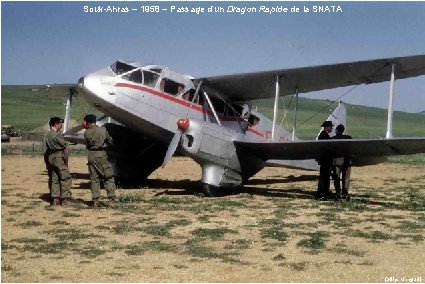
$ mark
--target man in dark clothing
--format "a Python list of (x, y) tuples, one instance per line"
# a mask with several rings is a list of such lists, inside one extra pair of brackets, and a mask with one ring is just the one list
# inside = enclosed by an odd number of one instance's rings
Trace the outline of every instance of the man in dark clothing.
[[(348, 199), (349, 197), (348, 193), (350, 180), (351, 168), (351, 159), (347, 156), (342, 157), (338, 157), (333, 159), (332, 170), (332, 175), (336, 192), (336, 199)], [(336, 135), (330, 139), (352, 139), (352, 137), (348, 135), (344, 135), (345, 127), (341, 124), (336, 127)], [(341, 190), (341, 181), (342, 183), (342, 193)]]
[(94, 207), (98, 207), (101, 205), (99, 201), (100, 195), (100, 181), (102, 180), (107, 193), (110, 203), (116, 203), (115, 189), (116, 190), (112, 167), (105, 151), (108, 145), (112, 145), (112, 139), (104, 127), (98, 127), (96, 124), (96, 115), (89, 114), (84, 117), (83, 126), (86, 130), (84, 136), (86, 143), (86, 147), (88, 151), (88, 164), (91, 182), (92, 198)]
[[(317, 161), (320, 166), (320, 171), (319, 178), (318, 187), (316, 195), (316, 199), (328, 199), (330, 194), (329, 190), (330, 186), (330, 180), (332, 161), (332, 156), (328, 155), (322, 155)], [(324, 121), (321, 126), (325, 129), (322, 130), (316, 140), (322, 140), (331, 139), (329, 134), (332, 130), (333, 126), (332, 121)]]
[(45, 141), (46, 151), (44, 157), (45, 162), (48, 173), (49, 179), (48, 183), (51, 197), (51, 205), (55, 206), (64, 205), (72, 205), (73, 201), (71, 197), (71, 176), (68, 167), (68, 156), (66, 152), (68, 144), (64, 139), (60, 131), (64, 121), (58, 117), (52, 117), (49, 121), (50, 131), (46, 134), (44, 139)]

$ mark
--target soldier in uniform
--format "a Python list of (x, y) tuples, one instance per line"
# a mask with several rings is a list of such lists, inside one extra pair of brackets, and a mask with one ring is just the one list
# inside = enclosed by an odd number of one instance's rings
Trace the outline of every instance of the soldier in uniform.
[[(320, 172), (319, 176), (318, 187), (316, 195), (316, 199), (328, 199), (330, 195), (330, 181), (332, 161), (332, 156), (328, 155), (322, 155), (317, 161), (320, 166)], [(329, 133), (333, 131), (332, 130), (333, 126), (332, 121), (324, 121), (321, 126), (324, 128), (321, 132), (317, 138), (317, 140), (321, 140), (330, 139)]]
[[(350, 180), (351, 168), (351, 159), (347, 156), (342, 157), (338, 157), (333, 159), (332, 171), (332, 175), (336, 192), (336, 199), (348, 199), (349, 197), (348, 193)], [(344, 135), (345, 127), (340, 123), (335, 129), (336, 133), (337, 134), (330, 139), (352, 139), (351, 135)], [(342, 193), (341, 190), (341, 182), (342, 184)]]
[(83, 126), (86, 130), (84, 136), (88, 153), (88, 164), (91, 182), (91, 187), (93, 203), (93, 207), (98, 207), (101, 205), (99, 201), (100, 195), (100, 181), (102, 181), (107, 192), (107, 195), (110, 203), (116, 203), (116, 196), (115, 191), (116, 189), (112, 167), (105, 151), (108, 145), (112, 145), (112, 139), (104, 127), (98, 127), (96, 124), (96, 115), (89, 114), (84, 117)]
[(72, 205), (73, 202), (70, 191), (71, 185), (71, 178), (68, 166), (68, 157), (67, 148), (68, 144), (64, 139), (60, 131), (64, 121), (58, 117), (52, 117), (49, 121), (50, 131), (45, 136), (45, 142), (46, 150), (44, 157), (49, 178), (49, 187), (51, 198), (51, 205), (55, 206), (64, 205)]

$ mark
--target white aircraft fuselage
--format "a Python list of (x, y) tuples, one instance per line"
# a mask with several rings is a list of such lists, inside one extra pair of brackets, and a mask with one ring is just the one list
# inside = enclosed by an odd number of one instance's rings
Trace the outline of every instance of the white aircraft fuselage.
[[(183, 131), (179, 146), (179, 151), (195, 160), (202, 168), (202, 183), (217, 186), (237, 186), (257, 172), (265, 166), (265, 162), (247, 152), (240, 156), (233, 140), (266, 142), (271, 140), (272, 123), (269, 119), (257, 112), (251, 110), (251, 120), (255, 117), (255, 123), (248, 125), (248, 115), (244, 121), (239, 111), (242, 107), (233, 105), (225, 100), (226, 96), (220, 98), (220, 94), (208, 94), (203, 92), (195, 86), (191, 77), (171, 70), (165, 67), (153, 65), (143, 66), (136, 64), (128, 64), (118, 61), (111, 66), (89, 74), (81, 78), (78, 83), (78, 93), (91, 105), (115, 120), (137, 132), (142, 134), (159, 143), (168, 145), (176, 133)], [(290, 141), (293, 137), (289, 132), (282, 128), (276, 126), (276, 142)], [(305, 168), (312, 168), (316, 166), (311, 160), (302, 165), (302, 161), (288, 161), (288, 165)], [(190, 121), (187, 129), (178, 129), (177, 121), (186, 118)]]

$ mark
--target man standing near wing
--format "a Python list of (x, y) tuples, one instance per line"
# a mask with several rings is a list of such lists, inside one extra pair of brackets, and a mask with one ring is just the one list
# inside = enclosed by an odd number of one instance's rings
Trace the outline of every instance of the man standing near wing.
[[(332, 168), (332, 177), (333, 177), (336, 194), (336, 199), (349, 199), (348, 193), (350, 180), (351, 166), (351, 159), (347, 156), (342, 157), (338, 157), (333, 159)], [(344, 125), (340, 124), (335, 128), (336, 135), (330, 138), (332, 139), (353, 139), (350, 135), (343, 134), (345, 130)], [(341, 190), (341, 181), (342, 183), (342, 193)]]
[[(316, 199), (320, 200), (324, 199), (328, 199), (330, 195), (330, 180), (332, 161), (332, 156), (328, 155), (322, 155), (317, 161), (320, 166), (320, 171), (319, 178), (318, 187), (316, 195)], [(333, 126), (332, 121), (324, 121), (322, 124), (323, 129), (317, 138), (317, 140), (322, 140), (331, 139), (329, 133), (331, 133)]]

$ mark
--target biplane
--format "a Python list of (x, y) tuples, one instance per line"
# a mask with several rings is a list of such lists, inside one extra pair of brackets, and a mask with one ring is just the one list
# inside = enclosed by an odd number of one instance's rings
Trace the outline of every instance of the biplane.
[[(73, 96), (79, 95), (92, 106), (107, 116), (109, 122), (104, 125), (115, 140), (115, 146), (108, 151), (113, 164), (117, 180), (139, 182), (145, 179), (157, 168), (165, 165), (176, 151), (193, 159), (202, 169), (202, 188), (206, 195), (215, 196), (224, 188), (239, 186), (267, 165), (306, 169), (318, 169), (315, 159), (324, 155), (341, 156), (348, 155), (352, 158), (353, 166), (371, 165), (382, 162), (386, 156), (425, 153), (425, 137), (392, 138), (392, 102), (395, 80), (425, 75), (425, 55), (411, 56), (269, 71), (198, 78), (187, 75), (159, 65), (144, 65), (132, 62), (118, 61), (107, 67), (84, 76), (79, 79), (77, 84), (64, 87), (70, 87), (64, 130), (66, 139), (75, 142), (82, 138), (73, 134), (77, 131), (68, 127)], [(299, 94), (321, 90), (354, 85), (378, 83), (390, 80), (387, 137), (382, 139), (320, 140), (299, 140), (295, 134), (296, 125), (291, 132), (277, 125), (279, 97), (292, 95), (297, 98)], [(273, 119), (268, 118), (252, 105), (252, 100), (275, 98)], [(345, 123), (345, 108), (342, 103), (329, 118), (336, 123)]]

